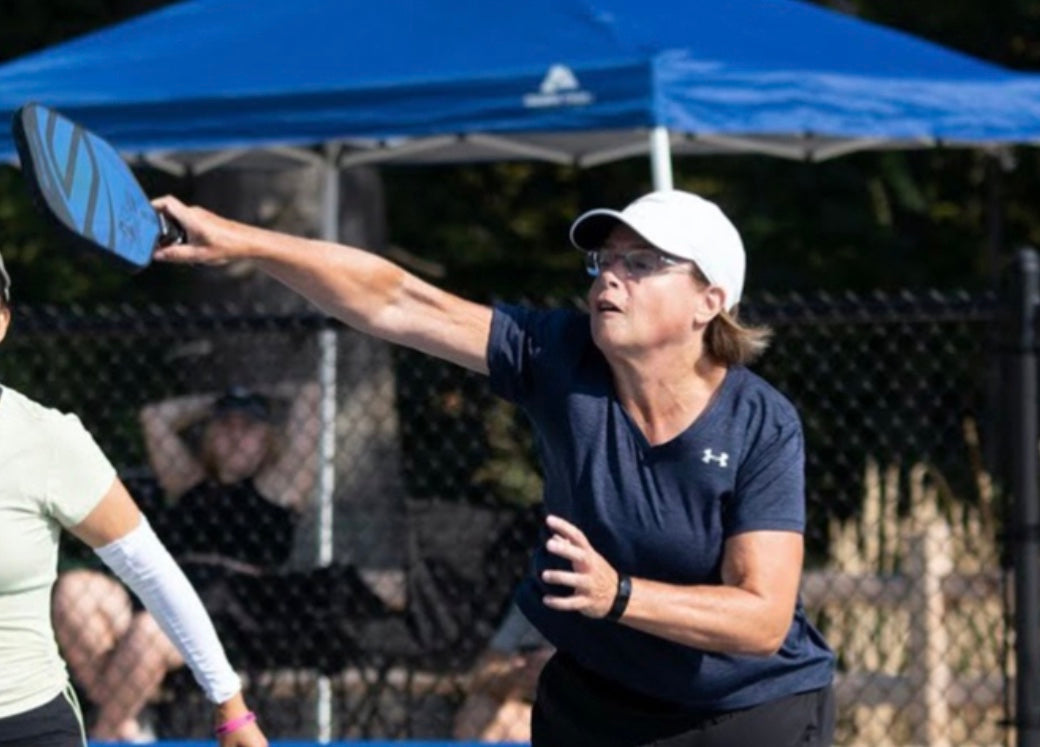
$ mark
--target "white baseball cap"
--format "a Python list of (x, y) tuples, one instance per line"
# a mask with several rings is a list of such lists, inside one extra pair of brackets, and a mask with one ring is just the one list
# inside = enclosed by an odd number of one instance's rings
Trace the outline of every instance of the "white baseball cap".
[(726, 310), (732, 309), (740, 300), (745, 279), (746, 257), (742, 241), (736, 228), (716, 204), (692, 193), (676, 190), (665, 190), (650, 193), (632, 202), (620, 212), (609, 209), (597, 209), (586, 212), (575, 220), (570, 231), (570, 240), (578, 249), (589, 251), (601, 249), (609, 233), (619, 222), (624, 223), (658, 249), (672, 256), (693, 261), (710, 283), (723, 290)]

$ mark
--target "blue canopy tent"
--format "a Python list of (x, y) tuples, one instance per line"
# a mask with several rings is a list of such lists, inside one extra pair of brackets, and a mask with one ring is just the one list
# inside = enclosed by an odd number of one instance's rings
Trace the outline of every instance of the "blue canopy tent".
[[(523, 3), (488, 3), (475, 0), (385, 0), (381, 3), (315, 0), (189, 0), (0, 66), (0, 118), (30, 99), (56, 107), (114, 141), (122, 149), (170, 169), (205, 169), (258, 149), (301, 157), (286, 146), (325, 146), (320, 159), (338, 167), (382, 161), (436, 162), (529, 157), (584, 166), (650, 153), (657, 187), (671, 184), (670, 156), (711, 152), (751, 152), (818, 160), (861, 149), (921, 147), (939, 144), (976, 147), (1040, 141), (1040, 77), (1016, 73), (899, 33), (795, 0), (730, 0), (714, 3), (679, 0), (529, 0)], [(9, 133), (0, 130), (0, 160), (14, 157)]]

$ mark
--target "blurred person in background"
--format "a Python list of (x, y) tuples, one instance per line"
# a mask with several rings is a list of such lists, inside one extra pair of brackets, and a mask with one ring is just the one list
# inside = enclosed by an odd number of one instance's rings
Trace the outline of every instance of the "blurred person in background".
[[(256, 572), (282, 566), (291, 556), (297, 523), (308, 506), (315, 482), (320, 425), (317, 413), (320, 390), (315, 382), (281, 384), (264, 393), (235, 385), (219, 395), (198, 394), (176, 397), (142, 407), (140, 416), (149, 462), (171, 510), (164, 512), (162, 531), (172, 552), (185, 563), (199, 566), (202, 577), (207, 566), (239, 568)], [(289, 402), (288, 415), (282, 423), (275, 413), (275, 401)]]
[(441, 291), (372, 252), (243, 225), (166, 196), (153, 203), (184, 226), (189, 241), (157, 250), (157, 260), (214, 265), (245, 258), (355, 329), (447, 360), (490, 377), (493, 391), (522, 408), (533, 423), (544, 474), (545, 535), (517, 597), (522, 612), (557, 650), (541, 672), (532, 715), (532, 745), (828, 745), (834, 730), (833, 654), (805, 614), (797, 596), (805, 547), (804, 445), (800, 417), (787, 399), (746, 367), (768, 343), (768, 330), (741, 325), (737, 313), (745, 278), (745, 253), (738, 231), (715, 204), (687, 192), (667, 190), (647, 194), (620, 211), (601, 209), (581, 215), (571, 227), (571, 242), (584, 253), (591, 280), (587, 311), (542, 310), (499, 304), (489, 308)]
[(463, 741), (526, 742), (531, 740), (530, 726), (531, 714), (538, 678), (544, 665), (553, 654), (553, 648), (513, 604), (483, 652), (473, 666), (467, 686), (467, 695), (455, 716), (452, 738)]
[(537, 541), (545, 519), (541, 502), (518, 506), (513, 517), (493, 538), (483, 554), (482, 567), (486, 580), (484, 589), (473, 590), (481, 605), (492, 605), (503, 596), (497, 589), (506, 588), (510, 593), (504, 606), (494, 607), (479, 618), (496, 621), (495, 628), (469, 669), (465, 697), (454, 717), (452, 735), (457, 740), (530, 742), (530, 716), (538, 678), (542, 668), (554, 649), (524, 615), (514, 601), (510, 601), (531, 559), (531, 548)]
[[(118, 478), (114, 469), (77, 417), (50, 409), (5, 386), (0, 389), (0, 548), (0, 568), (0, 745), (44, 747), (86, 747), (80, 711), (55, 639), (51, 621), (51, 594), (57, 573), (60, 530), (66, 529), (88, 545), (143, 601), (153, 616), (155, 627), (166, 631), (178, 656), (187, 661), (200, 686), (215, 705), (214, 720), (220, 747), (263, 747), (267, 742), (243, 699), (240, 680), (231, 667), (201, 601)], [(11, 323), (10, 280), (0, 257), (0, 341)], [(114, 728), (96, 736), (115, 739), (133, 737)]]
[[(140, 417), (151, 466), (169, 504), (150, 511), (154, 528), (199, 593), (225, 644), (235, 653), (243, 646), (241, 626), (230, 626), (224, 618), (230, 610), (240, 618), (254, 611), (228, 603), (226, 589), (216, 593), (215, 588), (240, 575), (255, 577), (284, 565), (292, 551), (296, 524), (309, 499), (315, 476), (318, 427), (316, 412), (319, 390), (315, 383), (279, 386), (279, 391), (294, 396), (284, 428), (277, 426), (271, 396), (236, 386), (219, 395), (201, 394), (175, 397), (143, 407)], [(54, 598), (56, 634), (77, 682), (98, 709), (91, 735), (96, 738), (132, 737), (142, 732), (139, 714), (157, 692), (167, 672), (183, 666), (185, 660), (148, 611), (141, 608), (117, 580), (97, 570), (80, 569), (62, 572), (56, 585)], [(269, 606), (263, 614), (277, 615), (278, 608)]]

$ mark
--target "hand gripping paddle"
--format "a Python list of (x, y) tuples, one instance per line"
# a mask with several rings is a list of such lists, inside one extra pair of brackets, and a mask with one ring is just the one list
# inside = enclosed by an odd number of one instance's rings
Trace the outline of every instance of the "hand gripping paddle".
[(66, 242), (82, 248), (100, 252), (137, 271), (148, 265), (156, 247), (185, 242), (185, 234), (181, 226), (154, 209), (130, 169), (110, 143), (55, 111), (31, 102), (17, 109), (12, 125), (14, 138), (24, 175), (34, 203)]

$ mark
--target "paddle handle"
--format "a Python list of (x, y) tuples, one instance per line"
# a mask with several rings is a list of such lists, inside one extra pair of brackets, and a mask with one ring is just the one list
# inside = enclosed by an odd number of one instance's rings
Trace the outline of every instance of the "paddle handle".
[(186, 243), (187, 236), (182, 226), (175, 220), (162, 212), (157, 212), (159, 223), (159, 231), (158, 244), (160, 247), (175, 244), (182, 244)]

